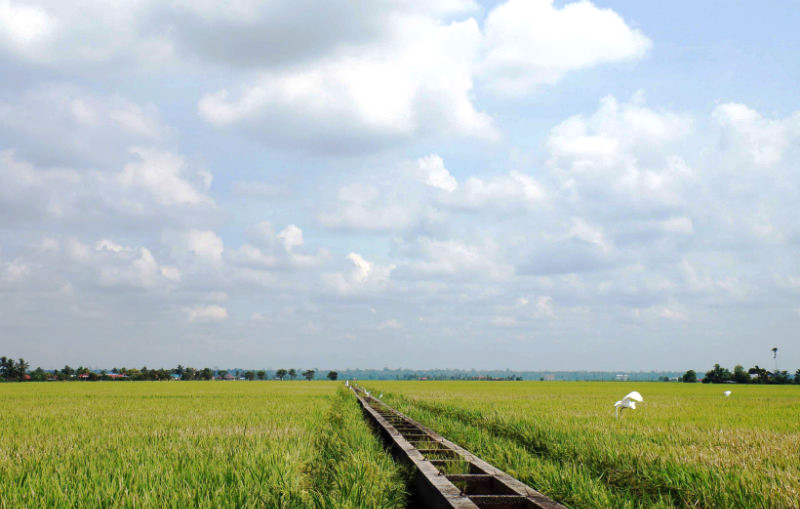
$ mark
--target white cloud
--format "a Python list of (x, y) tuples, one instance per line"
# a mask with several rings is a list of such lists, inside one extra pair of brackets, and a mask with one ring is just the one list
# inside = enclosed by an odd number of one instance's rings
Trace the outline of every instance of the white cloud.
[[(85, 87), (60, 84), (49, 84), (36, 86), (0, 101), (0, 137), (22, 157), (37, 165), (97, 169), (116, 169), (129, 157), (128, 148), (132, 146), (144, 146), (161, 145), (173, 140), (174, 130), (163, 123), (159, 111), (152, 103), (138, 104), (118, 94), (107, 94), (90, 91)], [(41, 140), (47, 140), (46, 145)]]
[(612, 247), (606, 240), (602, 230), (592, 226), (584, 220), (580, 218), (572, 218), (572, 227), (569, 233), (570, 236), (578, 239), (584, 242), (595, 245), (605, 252), (611, 251)]
[(443, 159), (438, 154), (430, 154), (430, 155), (417, 159), (416, 164), (413, 165), (410, 170), (413, 177), (426, 185), (449, 192), (453, 192), (458, 186), (456, 179), (452, 176), (444, 165)]
[(402, 328), (402, 324), (398, 320), (394, 319), (387, 319), (378, 324), (377, 329), (380, 330), (384, 330), (391, 329), (396, 330)]
[(407, 229), (418, 223), (426, 211), (414, 197), (406, 197), (402, 193), (393, 194), (388, 190), (384, 193), (373, 185), (353, 183), (341, 187), (337, 193), (337, 201), (334, 207), (319, 214), (317, 219), (326, 227), (382, 231)]
[(31, 267), (19, 259), (17, 259), (0, 265), (2, 268), (3, 279), (7, 281), (13, 282), (21, 280), (27, 276), (31, 272)]
[(540, 84), (554, 84), (568, 72), (588, 68), (604, 63), (640, 59), (651, 47), (651, 41), (638, 30), (630, 28), (620, 16), (610, 9), (600, 9), (588, 1), (570, 3), (560, 8), (553, 7), (553, 0), (510, 0), (491, 9), (485, 23), (484, 59), (481, 68), (481, 75), (489, 87), (503, 93), (516, 94), (523, 93)]
[(394, 266), (382, 266), (366, 260), (359, 254), (352, 252), (345, 257), (350, 262), (351, 266), (349, 271), (343, 272), (327, 273), (323, 275), (323, 281), (339, 293), (345, 295), (375, 291), (384, 288), (387, 284)]
[(303, 235), (302, 230), (295, 225), (291, 224), (280, 232), (279, 232), (277, 236), (282, 242), (286, 251), (291, 252), (295, 247), (299, 247), (303, 245)]
[(445, 241), (426, 237), (422, 237), (417, 240), (415, 247), (419, 255), (419, 260), (411, 262), (408, 266), (418, 274), (430, 276), (480, 277), (489, 279), (504, 280), (510, 278), (515, 271), (512, 266), (504, 262), (496, 246), (490, 243), (482, 245), (472, 245), (452, 240)]
[(229, 316), (226, 308), (218, 305), (199, 305), (197, 306), (184, 308), (184, 312), (186, 313), (189, 322), (221, 322), (227, 320)]
[(214, 264), (220, 264), (222, 261), (222, 256), (224, 249), (224, 245), (222, 240), (215, 232), (208, 230), (192, 230), (183, 233), (179, 236), (180, 242), (179, 247), (195, 256), (198, 260)]
[(120, 184), (126, 188), (147, 190), (160, 205), (170, 206), (183, 205), (199, 205), (212, 203), (209, 197), (205, 194), (210, 184), (208, 180), (203, 181), (203, 190), (199, 190), (182, 177), (186, 165), (182, 157), (171, 153), (147, 149), (133, 148), (130, 152), (138, 157), (137, 161), (128, 163), (119, 177)]
[(26, 52), (46, 38), (52, 31), (56, 22), (50, 17), (46, 11), (35, 6), (14, 4), (9, 0), (2, 0), (0, 4), (0, 42), (4, 36), (9, 43), (20, 51)]
[(546, 196), (545, 191), (532, 177), (512, 170), (508, 175), (488, 178), (470, 177), (464, 182), (461, 195), (457, 197), (464, 206), (477, 207), (489, 204), (502, 206), (509, 203), (519, 203), (532, 205), (542, 201)]
[(538, 316), (554, 317), (555, 315), (552, 305), (552, 297), (548, 296), (538, 296), (536, 302), (536, 312)]
[(738, 153), (744, 153), (758, 166), (770, 166), (780, 162), (790, 145), (800, 139), (800, 112), (796, 112), (785, 119), (767, 119), (758, 112), (741, 103), (724, 103), (714, 109), (712, 116), (722, 129), (722, 143), (725, 149)]
[(476, 110), (470, 98), (472, 86), (472, 63), (481, 41), (481, 34), (474, 19), (444, 25), (423, 15), (393, 19), (392, 40), (320, 60), (306, 66), (283, 71), (266, 71), (259, 80), (235, 93), (226, 89), (202, 97), (198, 106), (201, 116), (212, 124), (223, 126), (240, 124), (269, 143), (294, 146), (313, 152), (331, 152), (372, 150), (387, 143), (431, 134), (442, 135), (454, 134), (494, 139), (498, 136), (489, 117)]

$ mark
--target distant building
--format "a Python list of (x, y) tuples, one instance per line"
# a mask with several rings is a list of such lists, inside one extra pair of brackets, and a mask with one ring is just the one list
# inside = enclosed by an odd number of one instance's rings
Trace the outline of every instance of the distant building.
[(618, 374), (615, 376), (615, 380), (618, 381), (628, 381), (629, 379), (629, 375), (627, 374)]
[(556, 377), (555, 378), (555, 374), (546, 374), (543, 376), (543, 380), (546, 381), (555, 381)]

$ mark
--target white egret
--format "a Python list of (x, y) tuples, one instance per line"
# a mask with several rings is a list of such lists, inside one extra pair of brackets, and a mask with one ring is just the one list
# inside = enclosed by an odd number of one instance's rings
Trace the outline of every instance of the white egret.
[(623, 398), (622, 400), (618, 401), (614, 404), (615, 408), (615, 414), (618, 419), (620, 411), (626, 409), (626, 408), (635, 409), (637, 402), (643, 402), (642, 396), (636, 391), (632, 391)]
[(723, 392), (723, 393), (725, 397), (729, 397), (731, 395), (732, 391), (731, 390), (727, 390)]
[(383, 393), (380, 393), (378, 397), (378, 399), (382, 399)]

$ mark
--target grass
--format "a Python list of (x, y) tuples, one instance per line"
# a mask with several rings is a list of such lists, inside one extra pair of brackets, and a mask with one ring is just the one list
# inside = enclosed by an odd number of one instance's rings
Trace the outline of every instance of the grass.
[(385, 454), (365, 425), (354, 400), (333, 382), (281, 382), (112, 382), (104, 383), (0, 384), (0, 508), (131, 507), (266, 508), (401, 508), (404, 503), (404, 474)]
[[(722, 386), (653, 383), (441, 382), (369, 382), (369, 389), (385, 393), (384, 400), (553, 498), (575, 507), (662, 508), (688, 507), (707, 508), (800, 508), (800, 388), (789, 386)], [(646, 402), (616, 421), (612, 403), (634, 389), (642, 393)], [(730, 399), (721, 394), (725, 388), (734, 390)]]

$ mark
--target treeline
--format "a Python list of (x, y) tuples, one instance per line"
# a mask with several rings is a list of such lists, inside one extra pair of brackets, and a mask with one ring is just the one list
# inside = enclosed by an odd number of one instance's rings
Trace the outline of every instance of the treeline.
[[(92, 370), (86, 367), (71, 368), (68, 364), (61, 369), (45, 370), (40, 367), (30, 371), (30, 365), (22, 358), (17, 360), (4, 356), (0, 360), (0, 381), (66, 381), (77, 380), (84, 381), (121, 380), (144, 381), (183, 380), (273, 380), (297, 379), (299, 375), (309, 381), (315, 379), (317, 371), (313, 369), (308, 369), (301, 372), (295, 369), (279, 369), (275, 371), (261, 370), (222, 370), (207, 368), (199, 369), (180, 365), (172, 369), (127, 368), (114, 368), (110, 370)], [(335, 380), (339, 377), (337, 371), (328, 371), (326, 379)]]
[(364, 380), (522, 380), (537, 381), (541, 380), (570, 381), (614, 381), (619, 374), (623, 374), (631, 381), (656, 381), (664, 378), (676, 380), (682, 375), (681, 371), (523, 371), (510, 370), (444, 369), (424, 369), (385, 368), (381, 369), (345, 369), (338, 371), (341, 378)]
[[(756, 365), (746, 371), (742, 365), (736, 365), (732, 372), (716, 363), (713, 368), (705, 373), (704, 377), (700, 381), (703, 383), (727, 383), (750, 384), (800, 384), (800, 368), (795, 372), (793, 376), (787, 371), (783, 370), (775, 370), (771, 372)], [(693, 383), (698, 381), (697, 373), (693, 370), (688, 370), (681, 378), (682, 382)]]

